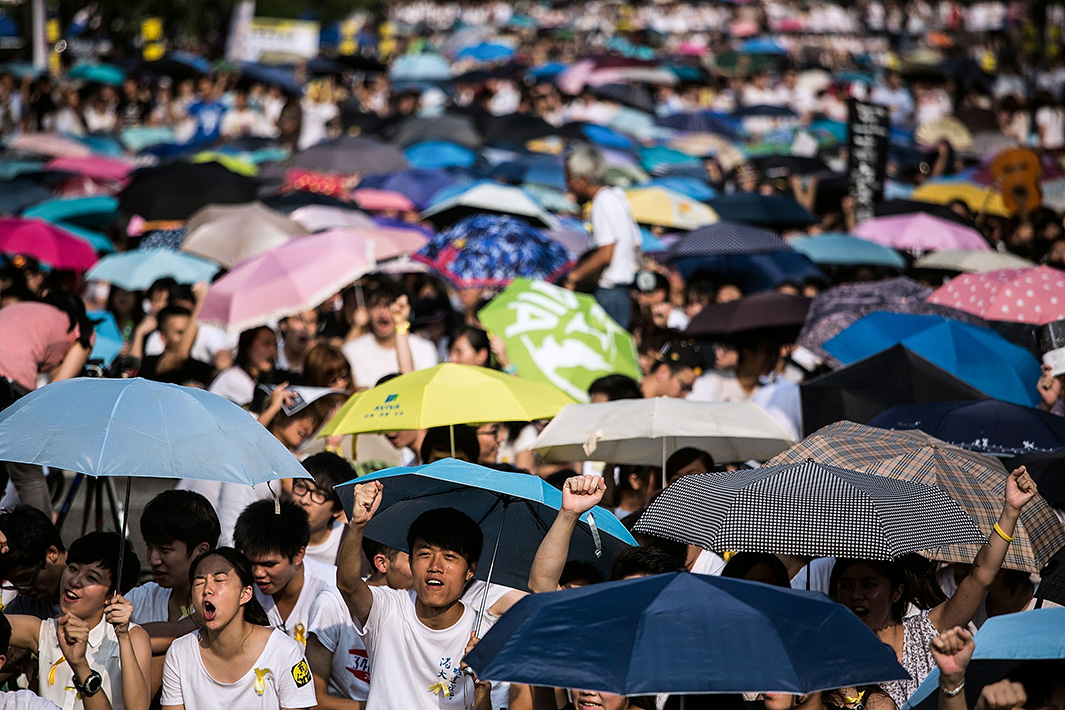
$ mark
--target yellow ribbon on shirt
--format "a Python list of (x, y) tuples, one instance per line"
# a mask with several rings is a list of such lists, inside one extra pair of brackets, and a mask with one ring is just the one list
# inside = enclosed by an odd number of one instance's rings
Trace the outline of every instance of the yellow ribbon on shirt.
[(429, 687), (429, 691), (435, 694), (440, 693), (443, 697), (448, 698), (450, 697), (450, 693), (449, 686), (443, 682), (439, 682)]
[(53, 663), (48, 673), (47, 680), (49, 686), (54, 685), (55, 679), (55, 675), (57, 667), (62, 663), (66, 661), (65, 656), (61, 656), (58, 660)]
[(306, 646), (307, 642), (306, 635), (306, 626), (302, 623), (297, 623), (294, 629), (294, 639), (302, 645)]
[(191, 603), (187, 605), (183, 605), (180, 607), (181, 615), (181, 619), (185, 618), (190, 617), (195, 613), (195, 606)]
[(253, 668), (256, 675), (256, 679), (254, 689), (258, 696), (263, 696), (266, 686), (265, 677), (270, 672), (270, 668)]

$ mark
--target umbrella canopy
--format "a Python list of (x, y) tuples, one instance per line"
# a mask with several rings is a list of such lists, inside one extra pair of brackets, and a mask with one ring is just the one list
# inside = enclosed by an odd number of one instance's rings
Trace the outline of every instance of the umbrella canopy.
[[(985, 535), (991, 535), (1002, 508), (1007, 472), (996, 459), (952, 446), (920, 431), (891, 431), (848, 422), (839, 422), (826, 426), (768, 462), (772, 465), (803, 462), (807, 459), (904, 480), (916, 481), (941, 488), (972, 517)], [(1065, 545), (1065, 532), (1051, 509), (1038, 495), (1021, 513), (1017, 528), (1003, 564), (1005, 568), (1035, 572), (1042, 568), (1051, 555)], [(933, 558), (965, 564), (971, 563), (981, 546), (964, 545), (944, 547), (935, 552), (923, 553)]]
[(524, 597), (499, 621), (464, 659), (482, 679), (544, 686), (588, 689), (628, 696), (668, 693), (776, 692), (798, 694), (907, 677), (906, 671), (860, 619), (824, 595), (740, 580), (685, 573), (670, 573)]
[(931, 269), (969, 273), (982, 273), (1004, 269), (1020, 269), (1035, 266), (1033, 262), (1008, 252), (988, 251), (948, 250), (934, 252), (924, 255), (913, 263), (913, 268)]
[(805, 255), (815, 263), (822, 266), (880, 266), (902, 271), (906, 268), (907, 262), (897, 250), (844, 234), (823, 234), (821, 235), (793, 240), (789, 243), (797, 251)]
[(61, 157), (53, 159), (46, 165), (44, 169), (76, 174), (98, 180), (119, 182), (126, 179), (136, 166), (129, 161), (111, 158), (99, 155), (93, 155), (88, 157)]
[(973, 137), (964, 123), (952, 116), (947, 116), (940, 119), (921, 125), (915, 133), (915, 138), (918, 144), (929, 147), (933, 147), (941, 141), (946, 141), (956, 150), (965, 150), (973, 147)]
[(85, 197), (59, 198), (42, 201), (24, 210), (22, 217), (35, 217), (55, 223), (68, 223), (92, 229), (104, 229), (117, 217), (118, 201), (113, 197), (105, 195), (94, 195)]
[(1041, 580), (1036, 592), (1037, 599), (1049, 601), (1059, 605), (1065, 606), (1065, 547), (1055, 554), (1041, 572)]
[(83, 143), (56, 133), (21, 133), (7, 143), (7, 147), (15, 151), (40, 155), (56, 158), (65, 157), (73, 157), (86, 158), (92, 155), (91, 149)]
[(1039, 379), (1040, 365), (1030, 352), (1011, 343), (992, 330), (951, 320), (940, 316), (874, 312), (864, 317), (824, 344), (824, 349), (846, 365), (899, 343), (992, 397), (1023, 405), (1034, 406), (1039, 398), (1032, 383)]
[(192, 215), (187, 224), (187, 235), (181, 247), (182, 251), (217, 262), (228, 268), (283, 244), (295, 237), (304, 235), (308, 232), (294, 221), (258, 202), (238, 205), (210, 205)]
[(352, 197), (359, 206), (365, 210), (378, 211), (417, 212), (417, 206), (407, 197), (401, 193), (392, 191), (380, 190), (373, 188), (360, 188), (352, 191)]
[(726, 221), (720, 221), (715, 224), (697, 229), (686, 235), (670, 248), (668, 256), (674, 262), (681, 260), (701, 257), (791, 251), (790, 247), (775, 233), (767, 229)]
[(338, 138), (317, 143), (296, 155), (292, 163), (292, 168), (321, 172), (365, 175), (398, 171), (407, 169), (409, 165), (402, 152), (398, 148), (372, 136), (361, 135), (357, 136), (344, 135)]
[(775, 228), (804, 226), (817, 223), (818, 218), (800, 205), (794, 199), (786, 197), (773, 197), (749, 193), (735, 193), (728, 195), (723, 195), (708, 201), (709, 205), (725, 220)]
[(718, 214), (704, 204), (675, 191), (661, 187), (636, 187), (626, 191), (633, 217), (637, 223), (655, 226), (661, 226), (679, 230), (692, 230), (718, 221)]
[(401, 147), (427, 141), (445, 141), (471, 148), (479, 148), (482, 144), (482, 138), (472, 119), (467, 116), (447, 114), (433, 117), (418, 116), (406, 119), (397, 126), (391, 137), (392, 142)]
[(119, 207), (125, 214), (138, 215), (147, 220), (158, 221), (186, 220), (197, 211), (211, 204), (233, 204), (246, 203), (256, 199), (256, 185), (254, 181), (231, 171), (216, 162), (193, 164), (176, 162), (151, 168), (141, 169), (131, 174), (130, 182), (119, 195)]
[(614, 463), (664, 466), (664, 460), (677, 449), (691, 446), (708, 450), (717, 462), (764, 460), (786, 449), (794, 440), (782, 426), (758, 405), (751, 403), (718, 403), (689, 401), (677, 398), (658, 397), (653, 399), (627, 400), (566, 406), (544, 429), (533, 445), (544, 461), (563, 462), (582, 460), (602, 460)]
[(310, 232), (317, 232), (335, 228), (363, 228), (376, 226), (374, 219), (365, 213), (358, 210), (313, 204), (299, 207), (289, 213), (289, 218)]
[[(491, 576), (491, 582), (526, 590), (532, 561), (543, 538), (561, 507), (562, 493), (538, 477), (508, 473), (453, 459), (445, 459), (426, 465), (408, 468), (398, 467), (376, 472), (337, 486), (336, 491), (349, 515), (353, 505), (355, 485), (379, 480), (383, 485), (381, 504), (366, 528), (366, 537), (400, 550), (407, 550), (407, 533), (412, 522), (423, 512), (436, 508), (451, 507), (467, 514), (482, 528), (485, 540), (475, 577), (484, 580)], [(637, 542), (608, 510), (597, 507), (580, 518), (569, 551), (573, 558), (595, 565), (605, 577), (615, 554)], [(588, 522), (591, 516), (602, 533), (600, 553)]]
[(928, 296), (928, 302), (963, 310), (988, 320), (1006, 321), (1041, 325), (1065, 318), (1065, 272), (1044, 265), (1029, 268), (1005, 269), (975, 274), (959, 275)]
[(82, 63), (72, 67), (66, 74), (68, 79), (103, 84), (113, 86), (120, 86), (125, 76), (125, 71), (119, 67), (109, 64)]
[(317, 308), (327, 299), (372, 270), (375, 264), (372, 244), (366, 240), (352, 239), (342, 232), (313, 235), (290, 241), (261, 254), (242, 261), (230, 271), (211, 285), (203, 300), (199, 315), (200, 320), (216, 324), (237, 333), (251, 328), (271, 323), (294, 314)]
[(422, 219), (428, 219), (438, 226), (446, 226), (454, 223), (469, 215), (480, 213), (510, 215), (524, 218), (537, 225), (550, 229), (558, 228), (558, 221), (538, 205), (524, 192), (519, 188), (487, 182), (479, 182), (458, 193), (442, 198), (437, 198), (422, 215)]
[(879, 428), (901, 430), (918, 429), (958, 447), (997, 456), (1015, 456), (1065, 447), (1065, 418), (1031, 407), (1025, 407), (992, 399), (987, 400), (913, 404), (894, 406), (871, 419), (868, 424)]
[(95, 252), (88, 242), (57, 226), (38, 218), (25, 219), (19, 218), (0, 219), (0, 252), (7, 254), (20, 254), (31, 256), (56, 270), (84, 271), (96, 263), (97, 259)]
[(89, 361), (98, 361), (107, 367), (120, 354), (125, 344), (115, 318), (110, 311), (89, 311), (87, 314), (94, 323), (95, 340), (89, 357)]
[(380, 385), (352, 396), (322, 430), (322, 436), (332, 435), (421, 429), (435, 426), (506, 421), (531, 421), (552, 417), (573, 400), (555, 387), (541, 383), (528, 381), (481, 367), (445, 363), (430, 368), (399, 376)]
[(836, 421), (844, 420), (865, 423), (891, 406), (915, 403), (953, 401), (986, 398), (984, 393), (901, 345), (896, 345), (846, 367), (820, 376), (800, 384), (804, 431), (808, 433)]
[(404, 150), (404, 154), (408, 162), (413, 168), (422, 169), (470, 168), (477, 162), (477, 155), (472, 149), (452, 142), (438, 140), (421, 142), (411, 145)]
[(53, 196), (49, 189), (35, 181), (23, 178), (0, 182), (0, 215), (12, 215), (20, 213), (25, 209), (43, 201), (50, 200)]
[(130, 291), (147, 290), (157, 279), (169, 276), (178, 282), (190, 284), (202, 281), (209, 282), (220, 270), (218, 264), (168, 249), (150, 249), (125, 252), (106, 256), (94, 265), (85, 275), (86, 280), (103, 281)]
[(892, 199), (875, 205), (874, 213), (876, 217), (918, 213), (924, 213), (968, 227), (973, 227), (973, 221), (955, 212), (948, 206), (934, 203), (905, 199)]
[(419, 209), (424, 209), (430, 204), (432, 196), (437, 192), (456, 183), (457, 179), (444, 169), (413, 169), (398, 172), (368, 176), (359, 183), (359, 189), (372, 188), (405, 194)]
[(98, 476), (135, 476), (220, 481), (252, 485), (282, 478), (311, 478), (295, 457), (249, 413), (220, 396), (198, 389), (140, 379), (75, 378), (51, 383), (28, 394), (0, 414), (0, 456), (2, 460), (51, 466)]
[(989, 250), (989, 246), (980, 233), (973, 229), (923, 213), (876, 217), (863, 221), (854, 230), (855, 236), (896, 249), (919, 252), (950, 249)]
[(992, 187), (963, 182), (928, 182), (916, 189), (911, 195), (912, 200), (948, 205), (953, 202), (962, 202), (973, 212), (1011, 218), (1013, 211), (1005, 203), (1001, 194)]
[(413, 257), (431, 266), (460, 288), (494, 286), (504, 286), (517, 277), (545, 280), (555, 278), (570, 265), (571, 259), (563, 247), (523, 220), (503, 215), (480, 214), (466, 217), (430, 238), (429, 243)]
[(987, 540), (972, 519), (948, 495), (935, 486), (841, 468), (812, 460), (734, 472), (692, 474), (678, 479), (653, 501), (636, 526), (637, 531), (704, 547), (708, 550), (892, 560), (907, 554), (962, 543), (981, 545)]
[(577, 400), (586, 400), (588, 387), (596, 378), (617, 372), (638, 379), (640, 372), (635, 345), (631, 335), (611, 318), (592, 296), (573, 292), (541, 281), (519, 278), (477, 313), (482, 326), (491, 333), (500, 335), (506, 344), (508, 356), (522, 377), (552, 384)]
[(693, 318), (685, 332), (689, 336), (700, 338), (711, 338), (735, 335), (751, 331), (784, 329), (796, 334), (806, 319), (812, 299), (773, 292), (766, 292), (743, 297), (732, 301), (707, 305)]
[(389, 71), (389, 75), (393, 83), (413, 83), (446, 81), (451, 78), (451, 71), (446, 60), (441, 56), (433, 54), (407, 54), (396, 59), (392, 62)]

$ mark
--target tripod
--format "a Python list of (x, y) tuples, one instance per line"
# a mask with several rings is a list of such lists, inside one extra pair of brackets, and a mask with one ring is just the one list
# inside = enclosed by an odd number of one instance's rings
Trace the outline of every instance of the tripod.
[(114, 531), (122, 531), (126, 513), (123, 507), (119, 505), (112, 477), (91, 477), (81, 473), (76, 473), (64, 498), (55, 524), (57, 529), (61, 531), (78, 493), (82, 486), (86, 486), (87, 495), (83, 513), (81, 535), (85, 535), (88, 531), (90, 515), (94, 515), (94, 530), (101, 530), (104, 525), (104, 497), (105, 493), (110, 509), (110, 520), (114, 525)]

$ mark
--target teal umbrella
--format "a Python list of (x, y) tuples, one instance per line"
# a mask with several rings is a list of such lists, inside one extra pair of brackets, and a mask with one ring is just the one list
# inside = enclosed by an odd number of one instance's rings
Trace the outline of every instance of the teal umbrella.
[(64, 230), (89, 243), (96, 252), (102, 254), (114, 253), (115, 249), (113, 243), (105, 234), (76, 225), (65, 222), (55, 222), (54, 224)]
[(118, 199), (107, 195), (95, 195), (86, 197), (60, 198), (40, 202), (23, 211), (23, 216), (40, 218), (52, 222), (64, 222), (91, 228), (104, 228), (114, 220), (118, 213)]
[(69, 79), (115, 86), (121, 85), (125, 77), (125, 71), (113, 64), (101, 64), (88, 63), (76, 65), (66, 73)]
[(794, 240), (789, 243), (795, 250), (806, 255), (810, 260), (819, 265), (844, 266), (882, 266), (900, 270), (906, 269), (907, 262), (897, 250), (845, 234), (835, 233), (827, 233)]
[(168, 144), (177, 142), (173, 129), (165, 127), (147, 126), (139, 126), (125, 129), (120, 133), (120, 141), (129, 151), (138, 152), (155, 145)]

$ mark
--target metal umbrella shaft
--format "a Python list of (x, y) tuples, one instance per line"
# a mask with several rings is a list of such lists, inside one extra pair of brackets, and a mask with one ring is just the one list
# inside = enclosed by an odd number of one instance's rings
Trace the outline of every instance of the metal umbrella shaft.
[(511, 502), (510, 498), (504, 498), (500, 521), (494, 545), (488, 573), (485, 582), (485, 587), (482, 599), (479, 613), (475, 622), (474, 636), (479, 638), (481, 624), (486, 610), (490, 586), (500, 542), (508, 509)]
[(124, 500), (124, 505), (121, 514), (121, 519), (122, 523), (120, 533), (119, 557), (117, 567), (116, 578), (114, 581), (116, 590), (121, 594), (122, 579), (124, 564), (124, 555), (126, 543), (131, 487), (131, 477), (126, 475), (126, 486)]

